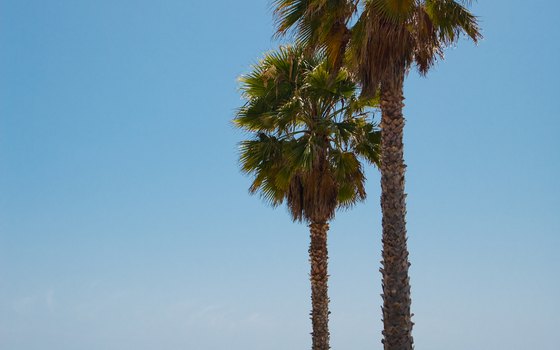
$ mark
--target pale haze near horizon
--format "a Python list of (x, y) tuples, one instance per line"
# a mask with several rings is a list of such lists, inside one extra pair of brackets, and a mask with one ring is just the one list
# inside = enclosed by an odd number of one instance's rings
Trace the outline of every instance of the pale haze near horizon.
[[(238, 171), (236, 143), (246, 137), (229, 123), (241, 101), (236, 80), (265, 51), (276, 47), (269, 4), (259, 1), (193, 3), (182, 1), (50, 1), (2, 0), (0, 8), (0, 349), (13, 350), (179, 350), (270, 350), (310, 348), (308, 238), (306, 226), (291, 222), (285, 208), (272, 209), (246, 191), (250, 181)], [(424, 79), (411, 72), (406, 83), (405, 159), (407, 163), (408, 223), (416, 349), (445, 350), (558, 350), (557, 326), (560, 322), (560, 258), (557, 252), (560, 241), (560, 142), (556, 132), (560, 127), (556, 103), (560, 73), (560, 30), (557, 25), (558, 3), (540, 0), (530, 4), (502, 0), (475, 3), (471, 10), (480, 17), (485, 39), (477, 46), (464, 40), (446, 52), (446, 58)], [(330, 259), (331, 335), (333, 349), (381, 349), (379, 176), (375, 169), (368, 169), (368, 200), (347, 212), (340, 212), (332, 223), (329, 239)]]

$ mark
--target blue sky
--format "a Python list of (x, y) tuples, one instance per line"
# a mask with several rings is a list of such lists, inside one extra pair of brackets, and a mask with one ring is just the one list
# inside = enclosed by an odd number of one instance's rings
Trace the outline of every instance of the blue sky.
[[(236, 143), (245, 136), (228, 123), (241, 102), (236, 79), (265, 51), (278, 46), (271, 38), (273, 30), (270, 6), (264, 1), (209, 1), (1, 0), (0, 11), (0, 348), (8, 350), (149, 350), (214, 350), (309, 349), (308, 228), (291, 222), (285, 208), (271, 209), (246, 192), (250, 180), (238, 172)], [(472, 10), (480, 17), (485, 38), (478, 47), (466, 41), (446, 51), (446, 58), (424, 79), (411, 72), (406, 85), (405, 157), (407, 162), (408, 222), (416, 348), (420, 349), (491, 350), (557, 350), (557, 326), (560, 321), (560, 257), (556, 251), (560, 243), (560, 145), (557, 97), (560, 74), (560, 30), (556, 24), (560, 5), (551, 1), (526, 2), (498, 0), (475, 3)], [(329, 241), (331, 278), (331, 335), (333, 349), (381, 349), (379, 174), (372, 168), (368, 172), (368, 200), (351, 211), (339, 213), (332, 224)]]

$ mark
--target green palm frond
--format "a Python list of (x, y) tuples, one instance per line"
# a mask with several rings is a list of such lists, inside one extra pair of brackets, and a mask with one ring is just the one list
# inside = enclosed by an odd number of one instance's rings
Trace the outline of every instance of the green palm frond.
[(310, 9), (311, 5), (314, 2), (311, 0), (275, 0), (273, 4), (276, 21), (277, 31), (282, 34), (285, 34), (288, 30), (297, 25), (297, 23), (302, 21), (305, 16)]
[(277, 31), (277, 35), (285, 35), (291, 31), (297, 43), (306, 47), (309, 52), (321, 50), (327, 53), (326, 60), (329, 67), (336, 71), (342, 66), (346, 46), (350, 37), (350, 32), (347, 25), (354, 13), (358, 2), (354, 0), (275, 0), (273, 4)]
[(332, 171), (338, 183), (341, 184), (339, 189), (338, 196), (339, 205), (342, 207), (349, 207), (356, 203), (356, 201), (365, 199), (366, 195), (364, 187), (365, 179), (363, 172), (361, 163), (358, 158), (357, 154), (353, 152), (336, 151), (331, 153), (331, 163)]
[(289, 185), (290, 173), (293, 169), (290, 165), (290, 160), (287, 156), (286, 148), (289, 148), (289, 145), (273, 136), (269, 136), (263, 133), (259, 133), (256, 139), (240, 142), (240, 156), (241, 170), (246, 173), (254, 175), (254, 179), (249, 190), (252, 193), (260, 192), (263, 199), (275, 206), (282, 203)]
[(360, 133), (356, 137), (354, 142), (355, 152), (371, 164), (378, 166), (380, 165), (381, 161), (380, 157), (381, 133), (379, 129), (375, 124), (369, 123), (364, 123), (360, 129)]
[(407, 21), (407, 20), (411, 15), (417, 5), (417, 0), (365, 0), (365, 6), (367, 7), (374, 13), (378, 16), (385, 18), (392, 22), (398, 23)]
[[(461, 33), (465, 33), (476, 43), (482, 37), (478, 23), (477, 17), (468, 11), (468, 9), (461, 4), (453, 0), (426, 0), (424, 6), (426, 11), (433, 23), (441, 42), (447, 45), (453, 43), (457, 40)], [(470, 4), (467, 0), (466, 5)]]

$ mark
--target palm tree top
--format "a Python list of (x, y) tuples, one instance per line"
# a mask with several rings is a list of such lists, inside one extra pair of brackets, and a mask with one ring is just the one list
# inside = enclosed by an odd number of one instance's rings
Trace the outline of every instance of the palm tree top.
[(310, 49), (325, 51), (336, 70), (342, 66), (342, 58), (344, 54), (349, 67), (360, 77), (366, 95), (373, 96), (379, 82), (384, 78), (393, 76), (395, 70), (407, 69), (414, 63), (421, 74), (425, 74), (438, 58), (443, 58), (443, 49), (457, 41), (463, 33), (476, 43), (482, 38), (477, 18), (466, 8), (473, 2), (468, 0), (332, 0), (276, 0), (274, 4), (277, 29), (279, 36), (293, 32), (296, 39)]
[(255, 177), (250, 188), (251, 193), (259, 192), (263, 198), (274, 206), (286, 202), (294, 220), (326, 221), (333, 217), (337, 207), (348, 207), (365, 198), (364, 176), (361, 164), (362, 160), (378, 165), (379, 132), (370, 120), (371, 112), (367, 109), (375, 104), (375, 100), (359, 98), (357, 85), (347, 70), (340, 70), (334, 79), (328, 72), (323, 54), (308, 56), (300, 46), (284, 46), (279, 49), (268, 53), (252, 67), (252, 71), (240, 78), (242, 94), (246, 102), (237, 112), (233, 124), (250, 133), (253, 138), (240, 143), (240, 161), (242, 171)]

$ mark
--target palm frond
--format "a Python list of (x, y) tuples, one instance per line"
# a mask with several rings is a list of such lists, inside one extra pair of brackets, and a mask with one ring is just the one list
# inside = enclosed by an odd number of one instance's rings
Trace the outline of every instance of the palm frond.
[(417, 4), (417, 0), (366, 0), (365, 5), (368, 9), (368, 10), (376, 13), (376, 16), (382, 17), (394, 23), (402, 23), (407, 21), (411, 16)]
[(273, 4), (274, 8), (275, 22), (277, 30), (277, 35), (282, 36), (291, 32), (295, 39), (296, 43), (305, 47), (310, 52), (322, 51), (326, 53), (326, 61), (331, 71), (336, 72), (342, 67), (345, 50), (351, 35), (347, 25), (355, 12), (356, 6), (355, 1), (347, 0), (275, 0)]
[[(464, 33), (472, 39), (476, 44), (482, 37), (477, 18), (469, 10), (459, 3), (453, 0), (426, 0), (424, 4), (426, 13), (428, 14), (442, 43), (447, 45), (453, 43), (458, 40), (460, 34)], [(470, 1), (462, 2), (468, 5)]]

